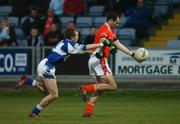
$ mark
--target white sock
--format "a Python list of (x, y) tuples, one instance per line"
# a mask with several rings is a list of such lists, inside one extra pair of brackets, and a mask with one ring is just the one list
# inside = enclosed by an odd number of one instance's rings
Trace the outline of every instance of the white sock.
[(32, 86), (36, 86), (37, 82), (38, 81), (34, 80), (33, 79)]
[(44, 109), (38, 104), (36, 107), (40, 110)]

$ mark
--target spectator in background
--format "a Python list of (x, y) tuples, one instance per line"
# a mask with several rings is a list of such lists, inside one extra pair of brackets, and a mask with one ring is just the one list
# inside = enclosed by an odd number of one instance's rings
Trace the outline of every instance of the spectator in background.
[(40, 35), (39, 30), (37, 27), (32, 27), (30, 31), (30, 36), (28, 36), (27, 40), (28, 46), (42, 46), (43, 44), (43, 37)]
[(58, 31), (61, 33), (61, 22), (57, 16), (55, 14), (53, 9), (49, 8), (48, 7), (47, 14), (47, 15), (44, 20), (44, 26), (43, 35), (46, 37), (48, 33), (50, 33), (52, 30), (51, 26), (54, 24), (58, 25), (57, 26)]
[(63, 7), (64, 11), (64, 14), (68, 16), (76, 16), (74, 17), (79, 16), (80, 16), (84, 14), (85, 9), (85, 5), (83, 0), (65, 0), (64, 5), (64, 9)]
[(52, 8), (57, 16), (59, 16), (63, 14), (63, 12), (64, 0), (51, 0), (49, 4), (49, 8)]
[(148, 11), (144, 6), (144, 0), (138, 0), (137, 3), (137, 7), (132, 7), (128, 9), (127, 9), (125, 14), (127, 17), (126, 23), (125, 23), (124, 27), (128, 27), (136, 29), (136, 34), (137, 38), (142, 39), (140, 38), (148, 36), (149, 30), (150, 26), (149, 28), (150, 22), (149, 24), (150, 15)]
[(41, 51), (41, 46), (43, 46), (44, 42), (43, 36), (40, 34), (39, 29), (35, 26), (33, 26), (30, 31), (30, 34), (27, 39), (27, 45), (30, 47), (34, 47), (35, 49), (34, 48), (35, 52), (34, 55), (35, 61), (34, 62), (35, 64), (39, 63), (41, 56), (42, 58)]
[(30, 31), (33, 26), (36, 26), (40, 32), (42, 31), (43, 27), (43, 22), (39, 16), (39, 14), (37, 8), (31, 8), (30, 13), (30, 14), (27, 18), (22, 25), (22, 27), (21, 27), (27, 37), (28, 36), (30, 35)]
[(93, 25), (90, 29), (89, 35), (87, 35), (87, 37), (85, 39), (84, 43), (86, 44), (90, 44), (94, 42), (95, 35), (97, 31), (96, 27), (94, 26)]
[(75, 23), (73, 22), (75, 21), (69, 21), (66, 28), (69, 29), (76, 29), (77, 28)]
[(18, 44), (16, 40), (16, 35), (14, 29), (14, 27), (10, 26), (9, 22), (7, 17), (5, 17), (1, 19), (0, 24), (0, 46), (11, 46), (15, 45), (18, 46)]
[(61, 34), (57, 29), (57, 25), (55, 24), (54, 23), (51, 27), (51, 29), (52, 31), (48, 33), (46, 37), (45, 38), (45, 44), (43, 45), (50, 46), (55, 46), (57, 43), (59, 41), (63, 38)]
[(0, 27), (1, 25), (0, 29), (1, 27), (0, 36), (0, 44), (2, 45), (7, 44), (8, 40), (10, 40), (9, 27), (10, 26), (6, 23), (6, 19), (5, 18), (1, 20), (1, 24)]

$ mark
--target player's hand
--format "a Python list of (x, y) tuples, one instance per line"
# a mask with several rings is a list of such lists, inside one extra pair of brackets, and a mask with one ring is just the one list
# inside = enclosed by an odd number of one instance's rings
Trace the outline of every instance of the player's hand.
[(111, 41), (107, 39), (103, 41), (104, 46), (110, 46), (111, 42)]
[(95, 56), (100, 59), (104, 58), (103, 57), (103, 53), (101, 52), (97, 52), (99, 53), (95, 53)]
[(103, 46), (108, 46), (110, 49), (111, 54), (113, 54), (117, 52), (117, 49), (113, 42), (112, 43), (109, 39), (105, 39), (107, 40), (104, 40), (103, 44), (105, 45)]
[(111, 45), (110, 47), (110, 51), (112, 55), (113, 54), (117, 53), (117, 49), (115, 45)]
[(131, 56), (139, 63), (142, 63), (143, 61), (138, 59), (135, 57), (135, 53), (134, 52)]
[(103, 43), (99, 43), (101, 48), (102, 47), (105, 45)]

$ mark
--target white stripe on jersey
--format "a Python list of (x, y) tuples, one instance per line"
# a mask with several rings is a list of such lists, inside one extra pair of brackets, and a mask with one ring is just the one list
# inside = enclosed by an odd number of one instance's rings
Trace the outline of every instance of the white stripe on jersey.
[(84, 45), (81, 45), (77, 43), (73, 46), (69, 43), (68, 44), (68, 52), (72, 54), (81, 53), (85, 52), (83, 50)]
[(52, 49), (52, 51), (58, 53), (60, 55), (66, 55), (67, 53), (60, 48), (65, 44), (61, 41), (60, 42), (56, 47)]

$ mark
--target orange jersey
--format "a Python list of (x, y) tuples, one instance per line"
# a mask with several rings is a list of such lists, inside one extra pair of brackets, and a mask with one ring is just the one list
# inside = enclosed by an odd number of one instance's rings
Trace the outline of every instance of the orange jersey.
[[(117, 37), (115, 33), (115, 30), (110, 28), (110, 26), (106, 23), (104, 23), (99, 29), (96, 34), (95, 37), (95, 42), (93, 43), (99, 43), (101, 38), (105, 38), (111, 40), (113, 42), (116, 38), (117, 40)], [(110, 54), (110, 49), (107, 45), (106, 47), (103, 47), (102, 50), (103, 54), (105, 58), (109, 58), (108, 57)]]

